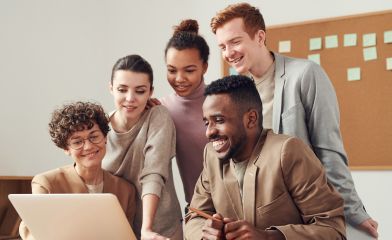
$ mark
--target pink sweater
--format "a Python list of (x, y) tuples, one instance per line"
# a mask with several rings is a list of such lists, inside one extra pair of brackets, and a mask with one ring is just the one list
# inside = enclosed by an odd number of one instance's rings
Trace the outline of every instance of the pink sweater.
[(167, 108), (174, 122), (176, 130), (176, 156), (177, 162), (184, 187), (185, 197), (189, 204), (192, 198), (195, 185), (200, 174), (203, 168), (203, 153), (207, 140), (205, 133), (206, 129), (203, 120), (202, 106), (205, 98), (204, 94), (205, 85), (203, 81), (195, 92), (189, 96), (185, 97), (181, 97), (174, 93), (161, 99), (162, 104)]

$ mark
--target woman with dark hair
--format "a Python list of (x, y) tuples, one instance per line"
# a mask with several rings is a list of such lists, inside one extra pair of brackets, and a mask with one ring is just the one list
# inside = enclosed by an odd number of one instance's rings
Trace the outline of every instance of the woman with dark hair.
[[(49, 126), (49, 130), (52, 141), (68, 155), (73, 159), (74, 164), (55, 169), (35, 176), (32, 181), (32, 194), (39, 194), (70, 193), (111, 193), (116, 195), (125, 213), (130, 224), (133, 223), (135, 212), (135, 187), (121, 178), (114, 176), (101, 168), (102, 160), (106, 152), (106, 138), (110, 129), (108, 125), (108, 118), (101, 106), (93, 103), (85, 102), (76, 102), (64, 106), (54, 111)], [(33, 240), (34, 238), (24, 223), (22, 221), (19, 231), (22, 239), (26, 239)]]
[(161, 99), (162, 104), (167, 107), (174, 122), (176, 129), (177, 142), (176, 143), (176, 158), (184, 188), (186, 202), (190, 204), (196, 182), (203, 168), (203, 149), (207, 142), (205, 135), (205, 126), (203, 121), (202, 106), (205, 98), (203, 94), (205, 89), (204, 76), (208, 67), (209, 48), (204, 38), (198, 34), (198, 23), (194, 20), (188, 19), (182, 21), (179, 25), (175, 27), (173, 35), (167, 44), (165, 51), (165, 57), (167, 69), (167, 80), (175, 92), (172, 94)]
[(135, 185), (138, 193), (136, 204), (136, 214), (133, 229), (139, 239), (183, 239), (180, 207), (176, 194), (174, 186), (171, 165), (171, 161), (175, 154), (175, 130), (173, 122), (166, 108), (160, 105), (146, 110), (146, 104), (153, 92), (153, 72), (149, 63), (138, 55), (131, 55), (119, 59), (113, 67), (110, 85), (110, 91), (113, 96), (116, 109), (110, 115), (110, 125), (113, 130), (108, 135), (108, 152), (103, 162), (104, 168), (116, 175), (122, 177)]

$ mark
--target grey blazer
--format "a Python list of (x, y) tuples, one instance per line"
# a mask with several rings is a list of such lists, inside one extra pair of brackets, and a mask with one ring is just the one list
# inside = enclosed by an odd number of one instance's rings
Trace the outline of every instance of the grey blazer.
[(346, 219), (349, 223), (356, 225), (369, 218), (355, 189), (351, 174), (347, 166), (347, 157), (343, 145), (340, 129), (340, 117), (338, 103), (334, 88), (327, 75), (320, 66), (308, 60), (289, 58), (273, 52), (275, 59), (275, 85), (272, 122), (273, 122), (273, 132), (290, 135), (300, 138), (312, 148), (316, 155), (321, 161), (325, 168), (329, 182), (335, 187), (342, 196), (345, 202), (344, 208)]

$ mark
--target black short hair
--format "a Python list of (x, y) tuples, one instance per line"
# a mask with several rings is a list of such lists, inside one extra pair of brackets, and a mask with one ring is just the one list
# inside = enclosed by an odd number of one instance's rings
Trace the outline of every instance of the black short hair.
[(221, 94), (228, 94), (233, 102), (236, 104), (238, 110), (241, 114), (255, 108), (259, 115), (259, 127), (263, 128), (262, 127), (263, 118), (262, 111), (262, 104), (261, 99), (254, 82), (251, 78), (243, 75), (230, 75), (214, 81), (206, 87), (204, 94), (205, 96)]

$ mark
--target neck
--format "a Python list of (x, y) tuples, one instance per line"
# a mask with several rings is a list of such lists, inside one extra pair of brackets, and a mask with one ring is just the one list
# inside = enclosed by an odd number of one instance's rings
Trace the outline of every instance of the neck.
[(249, 160), (254, 152), (256, 146), (260, 136), (263, 130), (258, 128), (257, 131), (250, 132), (248, 136), (248, 140), (246, 146), (244, 146), (245, 150), (248, 154), (238, 159), (235, 159), (235, 162), (241, 162), (247, 160)]
[(267, 71), (273, 63), (274, 61), (274, 60), (273, 56), (266, 47), (264, 47), (261, 52), (260, 56), (257, 61), (258, 65), (257, 63), (251, 70), (250, 68), (250, 73), (257, 78), (261, 78)]
[(77, 163), (75, 166), (75, 169), (78, 175), (81, 177), (85, 184), (92, 185), (96, 185), (100, 184), (103, 180), (103, 171), (101, 167), (87, 168), (80, 166)]
[(115, 131), (120, 133), (127, 132), (136, 124), (140, 117), (139, 115), (137, 118), (130, 119), (125, 117), (124, 117), (117, 111), (116, 111), (111, 122), (112, 126)]

